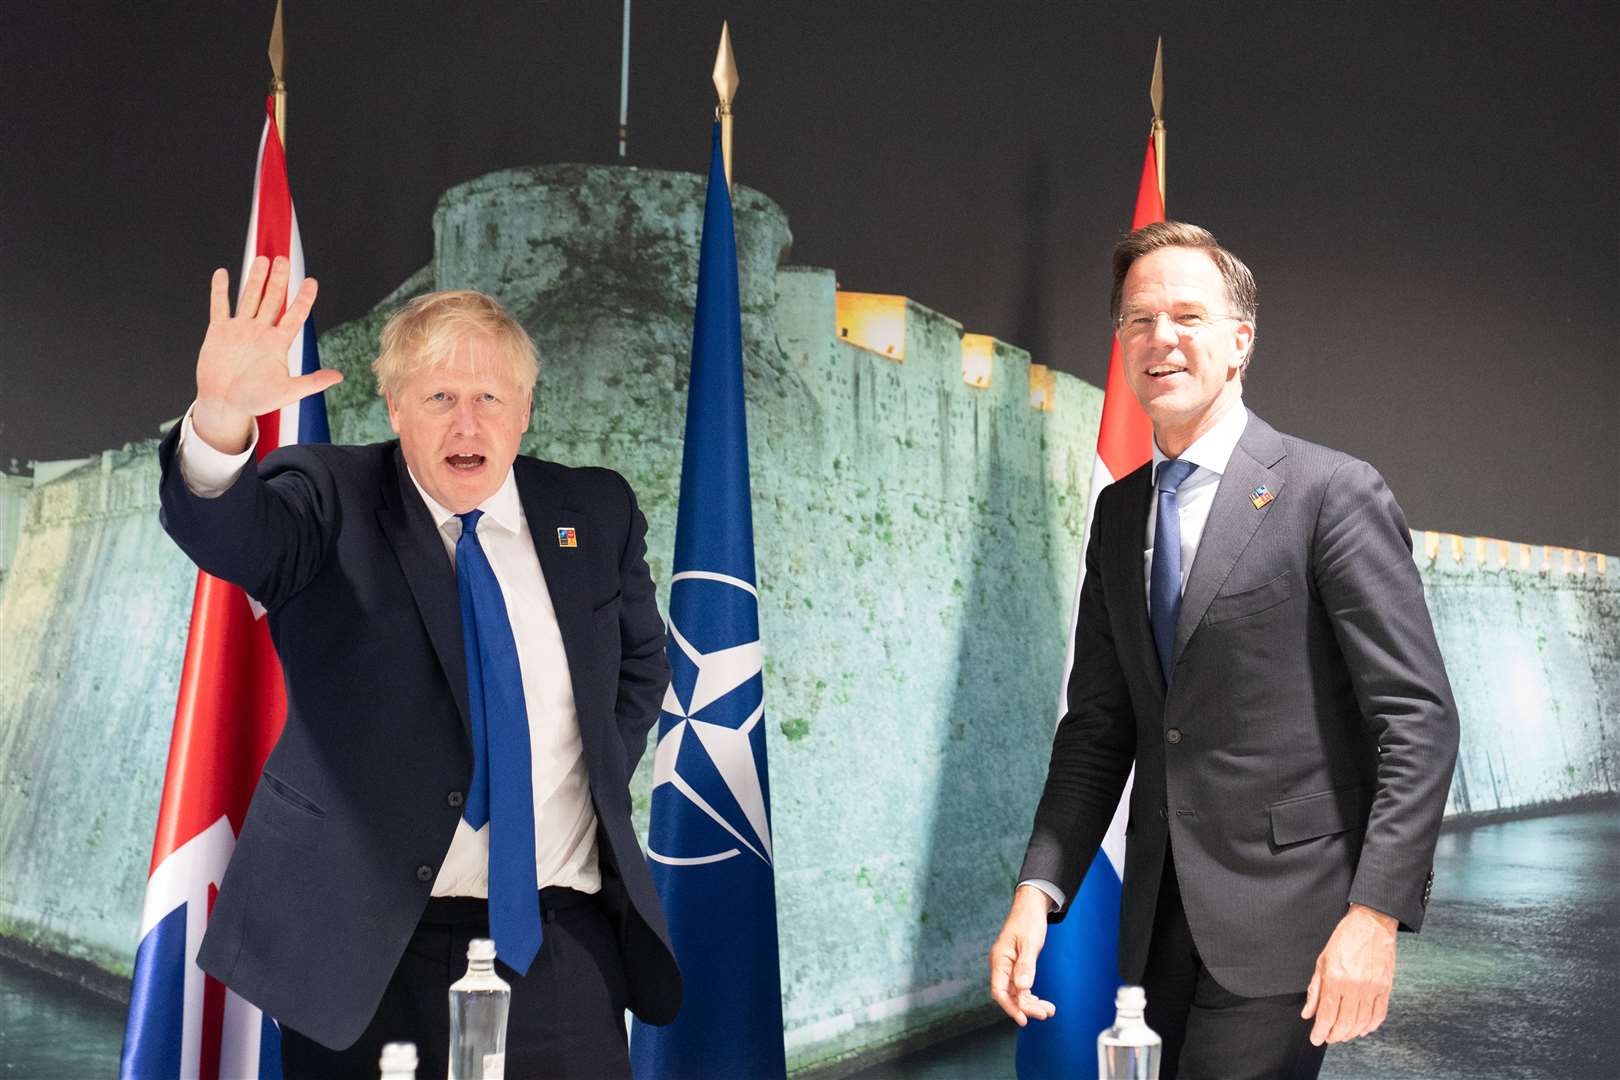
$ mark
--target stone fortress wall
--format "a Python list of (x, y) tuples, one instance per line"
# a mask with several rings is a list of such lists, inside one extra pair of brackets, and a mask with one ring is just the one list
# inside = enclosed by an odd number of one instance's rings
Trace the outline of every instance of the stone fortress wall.
[[(839, 292), (832, 271), (783, 264), (791, 240), (785, 214), (764, 195), (739, 186), (736, 207), (788, 1056), (799, 1070), (984, 1015), (984, 956), (1004, 910), (1046, 764), (1101, 402), (1100, 391), (904, 298)], [(36, 959), (66, 958), (118, 977), (130, 972), (195, 574), (157, 525), (155, 442), (77, 462), (38, 466), (32, 484), (8, 478), (1, 496), (0, 601), (0, 940)], [(695, 175), (603, 167), (557, 166), (496, 172), (446, 192), (434, 219), (435, 258), (364, 318), (321, 332), (323, 362), (348, 376), (327, 398), (334, 441), (367, 442), (392, 436), (368, 369), (382, 321), (410, 296), (434, 288), (473, 287), (495, 294), (532, 330), (543, 357), (533, 427), (523, 450), (572, 464), (608, 464), (627, 474), (649, 516), (649, 563), (668, 598), (704, 179)], [(1620, 577), (1601, 556), (1415, 532), (1416, 558), (1463, 713), (1463, 750), (1449, 812), (1474, 816), (1616, 793), (1620, 761)], [(651, 755), (633, 785), (644, 826)]]

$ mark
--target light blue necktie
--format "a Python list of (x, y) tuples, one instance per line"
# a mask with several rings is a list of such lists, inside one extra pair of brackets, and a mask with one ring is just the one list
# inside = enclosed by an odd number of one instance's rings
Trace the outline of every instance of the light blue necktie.
[(1177, 490), (1197, 467), (1195, 463), (1180, 459), (1162, 461), (1157, 471), (1158, 498), (1151, 569), (1150, 608), (1153, 636), (1166, 684), (1170, 681), (1171, 663), (1181, 600), (1181, 541)]
[(475, 533), (482, 511), (476, 509), (459, 515), (463, 528), (456, 546), (456, 573), (463, 629), (474, 767), (463, 816), (474, 829), (489, 823), (489, 924), (499, 958), (520, 974), (525, 974), (539, 950), (543, 934), (536, 877), (534, 812), (529, 728), (516, 645), (498, 581)]

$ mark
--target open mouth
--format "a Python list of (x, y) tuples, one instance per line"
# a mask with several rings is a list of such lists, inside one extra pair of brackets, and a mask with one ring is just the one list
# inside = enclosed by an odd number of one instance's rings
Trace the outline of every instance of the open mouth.
[(1186, 368), (1167, 364), (1160, 364), (1149, 368), (1147, 373), (1150, 378), (1158, 380), (1167, 378), (1176, 374), (1185, 373)]
[(486, 459), (483, 455), (473, 454), (454, 454), (447, 456), (444, 460), (453, 470), (465, 472), (476, 471), (484, 465)]

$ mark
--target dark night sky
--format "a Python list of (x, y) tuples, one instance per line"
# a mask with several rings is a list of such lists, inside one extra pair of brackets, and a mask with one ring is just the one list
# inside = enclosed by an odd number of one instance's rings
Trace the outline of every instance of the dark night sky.
[[(1156, 33), (1165, 33), (1170, 215), (1206, 225), (1249, 262), (1260, 282), (1260, 341), (1246, 398), (1277, 427), (1367, 457), (1385, 473), (1415, 526), (1620, 552), (1620, 10), (1613, 3), (1133, 3), (635, 2), (630, 162), (651, 168), (704, 169), (713, 96), (708, 77), (721, 18), (730, 17), (740, 70), (737, 177), (783, 205), (795, 231), (794, 261), (834, 267), (846, 288), (902, 293), (1098, 383), (1106, 360), (1107, 251), (1128, 220), (1149, 116), (1146, 92)], [(149, 435), (187, 405), (212, 267), (239, 264), (266, 71), (264, 47), (274, 2), (121, 3), (5, 4), (0, 15), (0, 461), (73, 457)], [(447, 186), (505, 166), (614, 159), (621, 15), (618, 0), (457, 4), (290, 1), (289, 164), (308, 257), (323, 286), (315, 317), (326, 327), (359, 315), (429, 258), (435, 200)]]

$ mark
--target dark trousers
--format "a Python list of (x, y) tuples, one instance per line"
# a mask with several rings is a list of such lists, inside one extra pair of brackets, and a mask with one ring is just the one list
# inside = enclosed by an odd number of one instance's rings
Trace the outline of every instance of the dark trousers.
[[(624, 1017), (628, 987), (616, 934), (597, 896), (559, 888), (541, 889), (544, 934), (541, 949), (525, 977), (497, 960), (497, 973), (513, 987), (507, 1032), (505, 1076), (510, 1080), (529, 1078), (626, 1078), (630, 1076)], [(418, 1077), (443, 1077), (447, 1071), (449, 1042), (448, 989), (466, 973), (469, 940), (489, 936), (486, 900), (468, 898), (434, 898), (429, 903), (368, 1027), (351, 1048), (333, 1051), (283, 1026), (282, 1052), (285, 1080), (341, 1078), (376, 1080), (382, 1045), (394, 1041), (413, 1041), (418, 1048)]]
[(1300, 1018), (1306, 992), (1259, 998), (1239, 997), (1218, 984), (1202, 963), (1188, 925), (1172, 859), (1168, 849), (1143, 984), (1146, 994), (1146, 1023), (1165, 1041), (1161, 1080), (1206, 1080), (1272, 1079), (1315, 1080), (1327, 1046), (1312, 1047), (1308, 1038), (1313, 1021)]

